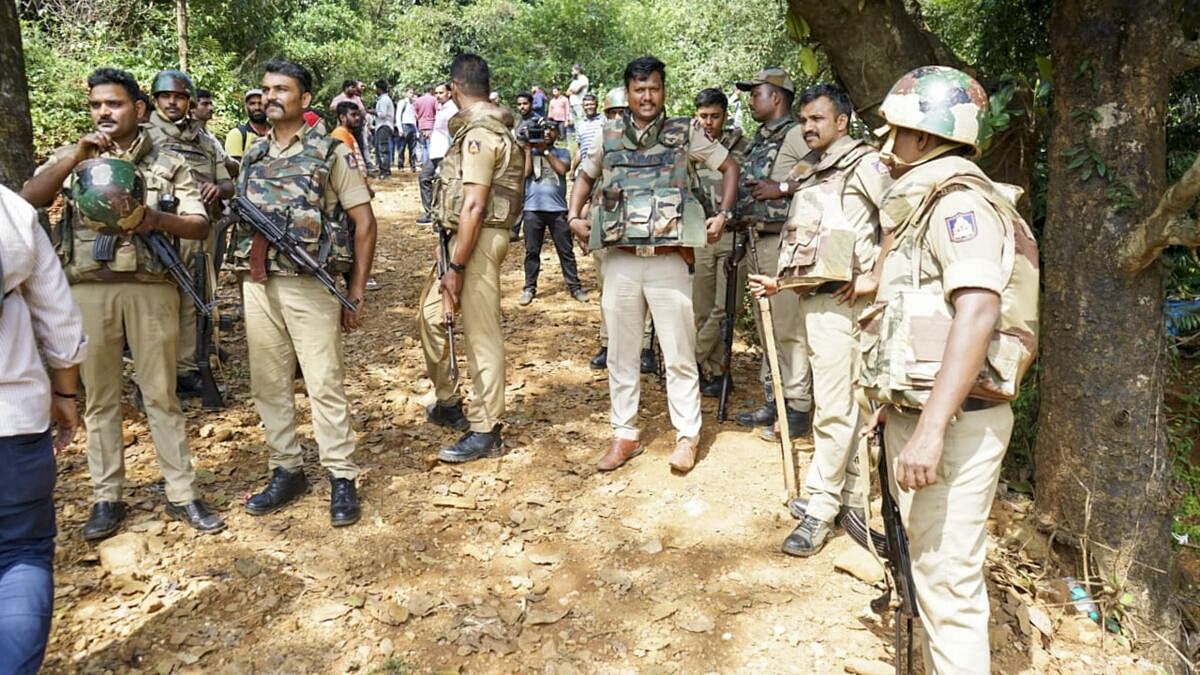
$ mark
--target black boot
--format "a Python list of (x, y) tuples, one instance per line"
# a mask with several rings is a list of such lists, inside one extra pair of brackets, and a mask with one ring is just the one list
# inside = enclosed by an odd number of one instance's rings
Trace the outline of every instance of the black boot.
[(182, 399), (200, 397), (203, 391), (203, 379), (198, 371), (179, 372), (177, 375), (176, 394), (178, 398)]
[(787, 409), (787, 418), (789, 429), (789, 435), (794, 439), (808, 435), (811, 431), (812, 421), (812, 416), (811, 412), (803, 412), (792, 410), (789, 406)]
[(810, 516), (806, 516), (801, 522), (785, 540), (781, 548), (784, 553), (800, 557), (808, 557), (816, 554), (823, 548), (830, 534), (830, 524)]
[(277, 510), (297, 499), (308, 491), (309, 485), (302, 469), (290, 473), (281, 467), (277, 467), (273, 471), (267, 486), (259, 493), (252, 496), (245, 504), (246, 511), (252, 515), (264, 515)]
[(437, 402), (426, 407), (426, 415), (428, 421), (437, 425), (455, 430), (464, 431), (468, 429), (469, 423), (464, 415), (461, 401), (453, 403), (445, 403)]
[(739, 425), (747, 427), (769, 427), (775, 424), (776, 416), (776, 411), (774, 401), (767, 401), (756, 410), (736, 414), (735, 420)]
[(330, 480), (331, 486), (330, 510), (331, 526), (338, 527), (352, 525), (360, 519), (361, 511), (360, 505), (356, 491), (356, 487), (353, 479), (331, 477)]
[(608, 350), (606, 346), (601, 346), (596, 354), (591, 360), (589, 365), (592, 370), (602, 370), (607, 368), (607, 356)]
[(490, 432), (479, 432), (469, 431), (456, 443), (452, 446), (441, 450), (438, 455), (440, 461), (452, 463), (462, 463), (486, 457), (498, 456), (502, 450), (501, 424), (496, 424)]
[(657, 364), (654, 353), (653, 348), (646, 348), (641, 351), (640, 360), (640, 372), (644, 374), (653, 374), (657, 372)]
[(211, 533), (219, 532), (225, 528), (225, 522), (207, 506), (202, 500), (198, 499), (182, 504), (167, 503), (165, 510), (168, 515), (187, 524), (200, 532)]
[(715, 375), (711, 377), (706, 377), (701, 371), (700, 378), (700, 391), (702, 396), (716, 398), (720, 396), (723, 381), (724, 377), (720, 375)]
[(82, 534), (85, 540), (90, 542), (104, 539), (116, 533), (121, 522), (127, 514), (128, 508), (124, 502), (100, 501), (92, 505), (89, 517), (82, 529)]

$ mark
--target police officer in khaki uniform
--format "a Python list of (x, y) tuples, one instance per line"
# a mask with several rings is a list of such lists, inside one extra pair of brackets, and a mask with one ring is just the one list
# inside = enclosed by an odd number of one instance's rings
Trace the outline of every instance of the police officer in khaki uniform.
[(376, 226), (368, 188), (347, 147), (332, 138), (309, 129), (302, 116), (311, 100), (311, 77), (304, 67), (281, 58), (267, 62), (262, 82), (266, 111), (273, 124), (265, 142), (255, 143), (243, 158), (238, 192), (279, 223), (290, 221), (293, 233), (299, 232), (307, 250), (336, 278), (350, 271), (346, 294), (358, 311), (349, 311), (311, 275), (299, 273), (264, 238), (242, 223), (235, 231), (230, 264), (242, 274), (252, 398), (264, 424), (271, 474), (267, 487), (246, 502), (246, 511), (255, 516), (276, 511), (308, 491), (295, 420), (294, 374), (298, 362), (312, 410), (312, 423), (322, 466), (330, 473), (330, 523), (336, 527), (356, 523), (361, 513), (355, 482), (359, 470), (352, 457), (356, 445), (345, 388), (343, 333), (360, 327), (376, 239)]
[[(153, 81), (151, 91), (155, 108), (145, 129), (157, 147), (172, 151), (186, 160), (199, 187), (210, 221), (214, 222), (221, 217), (220, 201), (234, 196), (234, 186), (225, 164), (223, 150), (213, 137), (206, 133), (201, 123), (189, 116), (195, 96), (194, 84), (186, 74), (178, 70), (169, 69), (158, 72)], [(198, 395), (202, 387), (197, 361), (197, 317), (195, 305), (185, 295), (181, 295), (179, 332), (177, 354), (177, 393), (183, 397)], [(181, 257), (190, 268), (193, 255), (199, 252), (206, 256), (209, 275), (206, 285), (211, 299), (215, 288), (215, 272), (212, 268), (212, 255), (216, 234), (214, 229), (206, 240), (181, 244)]]
[[(735, 83), (739, 90), (749, 92), (749, 105), (754, 119), (761, 125), (747, 148), (742, 165), (743, 183), (738, 192), (738, 227), (752, 227), (758, 234), (759, 274), (774, 274), (777, 267), (780, 245), (780, 234), (786, 221), (791, 193), (787, 180), (794, 172), (803, 171), (802, 160), (810, 152), (803, 138), (803, 130), (792, 112), (795, 88), (791, 77), (782, 68), (770, 67), (760, 71), (752, 80)], [(790, 293), (775, 296), (770, 300), (790, 433), (794, 438), (807, 434), (811, 423), (811, 381), (798, 297)], [(771, 427), (776, 423), (776, 409), (769, 384), (770, 371), (764, 358), (761, 372), (767, 399), (759, 409), (738, 414), (735, 421), (744, 426)], [(756, 311), (755, 322), (762, 320)]]
[[(726, 224), (736, 195), (738, 168), (723, 146), (707, 137), (699, 125), (686, 118), (668, 118), (664, 115), (665, 65), (655, 57), (645, 56), (630, 62), (623, 73), (629, 109), (621, 119), (604, 124), (601, 144), (581, 164), (569, 205), (569, 223), (579, 239), (588, 241), (590, 248), (607, 247), (601, 271), (604, 278), (602, 306), (610, 335), (608, 362), (613, 442), (596, 466), (601, 470), (614, 470), (642, 452), (637, 421), (640, 394), (639, 351), (647, 308), (653, 317), (665, 361), (669, 411), (678, 436), (669, 463), (674, 470), (687, 473), (695, 464), (701, 423), (699, 381), (695, 358), (695, 329), (692, 306), (692, 285), (688, 268), (694, 249), (717, 242)], [(701, 164), (724, 175), (719, 213), (708, 219), (692, 193), (691, 166)], [(579, 216), (596, 187), (590, 221)]]
[[(163, 266), (137, 235), (156, 231), (172, 238), (202, 240), (209, 235), (209, 223), (199, 191), (183, 158), (156, 147), (148, 135), (139, 131), (138, 120), (145, 113), (137, 82), (126, 72), (102, 67), (88, 77), (88, 103), (95, 130), (72, 145), (60, 147), (26, 184), (21, 195), (34, 206), (48, 207), (62, 189), (74, 185), (76, 166), (90, 158), (113, 158), (134, 163), (144, 184), (145, 214), (133, 230), (121, 235), (98, 234), (84, 222), (80, 210), (69, 200), (56, 240), (75, 299), (81, 310), (90, 348), (80, 371), (86, 391), (84, 418), (87, 430), (89, 469), (96, 499), (82, 534), (87, 541), (102, 539), (116, 532), (128, 509), (121, 499), (124, 477), (121, 400), (123, 382), (122, 348), (128, 342), (160, 466), (166, 483), (167, 513), (204, 532), (222, 530), (224, 523), (198, 496), (185, 432), (185, 420), (174, 392), (177, 336), (180, 296)], [(175, 213), (158, 211), (160, 195), (177, 200)], [(111, 167), (99, 167), (94, 176), (102, 184), (110, 179)]]
[(878, 207), (891, 178), (872, 147), (849, 136), (848, 127), (853, 110), (848, 95), (836, 85), (811, 86), (799, 96), (800, 124), (811, 151), (805, 162), (810, 172), (789, 182), (788, 191), (794, 193), (782, 241), (777, 277), (751, 276), (751, 287), (766, 295), (780, 289), (798, 294), (812, 376), (814, 404), (813, 431), (814, 451), (804, 484), (809, 497), (793, 500), (793, 511), (802, 521), (783, 543), (783, 552), (798, 556), (812, 556), (823, 548), (835, 520), (849, 507), (863, 512), (862, 495), (858, 492), (857, 452), (862, 415), (853, 387), (857, 372), (859, 333), (856, 321), (868, 299), (855, 292), (856, 285), (874, 292), (872, 273), (877, 255)]
[(888, 126), (877, 132), (887, 138), (880, 155), (895, 179), (881, 206), (881, 224), (889, 236), (875, 305), (866, 313), (862, 382), (869, 398), (883, 405), (884, 435), (891, 480), (908, 535), (917, 605), (924, 631), (922, 647), (927, 673), (990, 673), (988, 622), (989, 604), (983, 570), (987, 542), (986, 525), (1014, 421), (1009, 401), (1016, 398), (1021, 378), (1034, 358), (1037, 343), (1038, 255), (1032, 233), (1014, 208), (1019, 190), (995, 184), (969, 159), (976, 151), (980, 122), (987, 108), (988, 95), (974, 79), (952, 68), (928, 65), (908, 73), (895, 84), (879, 109)]
[[(489, 103), (490, 72), (486, 61), (474, 53), (457, 55), (450, 68), (451, 94), (460, 111), (448, 122), (453, 144), (442, 161), (436, 181), (433, 214), (434, 223), (452, 232), (446, 271), (439, 282), (433, 272), (423, 292), (419, 327), (427, 370), (434, 383), (437, 400), (427, 408), (427, 418), (435, 424), (466, 431), (456, 443), (439, 451), (440, 461), (458, 463), (498, 454), (502, 450), (501, 419), (504, 412), (505, 366), (500, 304), (500, 268), (508, 249), (510, 227), (522, 213), (524, 181), (524, 156), (512, 132), (513, 118), (509, 109)], [(451, 378), (445, 314), (459, 308), (474, 396), (465, 416), (455, 381)]]

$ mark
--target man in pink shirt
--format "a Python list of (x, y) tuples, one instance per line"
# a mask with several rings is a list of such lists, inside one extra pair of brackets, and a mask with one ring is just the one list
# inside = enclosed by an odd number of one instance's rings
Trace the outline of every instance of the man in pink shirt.
[(552, 88), (553, 96), (550, 101), (547, 117), (551, 120), (562, 122), (565, 126), (569, 119), (569, 115), (570, 105), (568, 97), (564, 95), (559, 87)]
[(419, 145), (421, 149), (421, 160), (422, 165), (429, 160), (429, 141), (432, 131), (438, 106), (438, 102), (434, 95), (434, 86), (427, 86), (424, 94), (413, 101), (413, 107), (416, 115), (419, 138)]

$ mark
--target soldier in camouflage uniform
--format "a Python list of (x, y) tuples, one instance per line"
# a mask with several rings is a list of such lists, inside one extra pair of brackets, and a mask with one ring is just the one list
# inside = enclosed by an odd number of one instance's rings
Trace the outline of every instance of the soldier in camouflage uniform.
[[(597, 465), (600, 470), (613, 470), (641, 452), (637, 422), (640, 382), (638, 353), (647, 307), (653, 316), (665, 360), (669, 410), (678, 438), (669, 462), (674, 470), (686, 472), (694, 466), (701, 423), (698, 372), (695, 360), (695, 331), (688, 266), (693, 260), (693, 249), (719, 240), (735, 198), (738, 170), (728, 151), (687, 118), (668, 118), (664, 116), (665, 68), (660, 60), (649, 56), (630, 61), (623, 74), (630, 108), (621, 119), (604, 124), (601, 147), (581, 163), (569, 206), (569, 222), (576, 235), (594, 248), (608, 248), (601, 272), (605, 279), (602, 307), (610, 334), (608, 366), (614, 441)], [(723, 173), (722, 196), (719, 213), (708, 219), (692, 193), (691, 166), (701, 164)], [(598, 182), (588, 221), (579, 216)]]
[[(206, 132), (200, 122), (189, 117), (195, 94), (194, 82), (181, 71), (170, 69), (158, 72), (153, 81), (151, 91), (155, 107), (145, 128), (156, 146), (176, 153), (186, 160), (198, 185), (211, 223), (221, 217), (220, 201), (234, 196), (234, 186), (224, 162), (223, 150), (213, 137)], [(195, 306), (186, 296), (181, 296), (179, 333), (177, 353), (177, 391), (180, 396), (199, 395), (202, 386), (197, 364), (197, 316)], [(206, 240), (182, 243), (180, 252), (184, 262), (190, 266), (193, 254), (202, 253), (207, 259), (209, 302), (215, 289), (215, 272), (212, 268), (212, 256), (216, 233), (214, 229)]]
[[(427, 419), (436, 424), (466, 432), (456, 443), (439, 451), (440, 461), (459, 463), (499, 454), (502, 444), (500, 420), (504, 412), (505, 360), (500, 307), (500, 269), (509, 247), (509, 228), (521, 216), (524, 199), (524, 155), (512, 132), (513, 118), (509, 109), (489, 103), (490, 73), (486, 62), (475, 54), (461, 54), (451, 64), (452, 95), (459, 111), (448, 123), (453, 142), (440, 166), (435, 188), (433, 213), (434, 223), (452, 232), (446, 271), (439, 282), (433, 271), (423, 291), (419, 327), (427, 368), (438, 399), (427, 410)], [(465, 416), (455, 380), (451, 379), (445, 315), (461, 306), (466, 353), (472, 380), (474, 399)]]
[(1014, 207), (1018, 189), (993, 183), (968, 157), (975, 155), (980, 123), (989, 99), (977, 81), (954, 69), (931, 65), (912, 71), (896, 82), (879, 110), (888, 125), (876, 132), (887, 138), (880, 156), (895, 179), (881, 206), (881, 222), (887, 236), (876, 303), (863, 315), (863, 383), (868, 397), (882, 406), (891, 482), (908, 532), (917, 603), (925, 633), (923, 653), (929, 673), (990, 673), (988, 622), (989, 606), (983, 572), (987, 522), (1013, 422), (1010, 404), (1037, 349), (1038, 254), (1033, 235)]
[(299, 363), (312, 411), (312, 423), (322, 466), (330, 473), (330, 523), (336, 527), (356, 523), (361, 513), (355, 482), (359, 469), (351, 457), (356, 445), (345, 390), (343, 333), (357, 329), (362, 321), (367, 283), (374, 254), (376, 229), (368, 188), (344, 144), (307, 126), (302, 115), (311, 101), (311, 78), (306, 69), (290, 61), (276, 59), (266, 63), (262, 86), (265, 108), (273, 126), (265, 139), (252, 145), (243, 158), (238, 192), (279, 224), (287, 223), (292, 233), (335, 279), (349, 273), (346, 295), (358, 310), (349, 312), (315, 277), (300, 272), (248, 225), (240, 222), (234, 231), (229, 263), (242, 277), (252, 396), (263, 423), (271, 473), (267, 486), (248, 500), (244, 508), (253, 516), (274, 512), (304, 494), (310, 487), (303, 470), (302, 448), (296, 433), (294, 375)]
[[(78, 180), (89, 181), (88, 190), (109, 191), (101, 200), (85, 191), (68, 197), (63, 219), (53, 236), (89, 339), (88, 355), (80, 370), (86, 393), (84, 416), (87, 432), (88, 460), (95, 500), (82, 534), (89, 542), (115, 534), (128, 509), (121, 499), (125, 472), (121, 401), (123, 382), (122, 349), (128, 343), (165, 486), (168, 514), (199, 530), (210, 533), (224, 528), (224, 523), (198, 496), (185, 430), (185, 420), (174, 391), (180, 294), (164, 267), (139, 236), (154, 231), (168, 236), (174, 246), (178, 239), (202, 240), (209, 235), (209, 223), (198, 189), (184, 158), (155, 146), (149, 135), (140, 131), (137, 123), (144, 110), (137, 82), (126, 72), (104, 68), (94, 71), (88, 79), (89, 110), (96, 129), (72, 145), (60, 147), (24, 186), (22, 196), (34, 206), (49, 207), (61, 190), (71, 191)], [(80, 196), (107, 204), (119, 203), (110, 190), (115, 183), (133, 195), (141, 185), (144, 211), (100, 214), (110, 224), (88, 217), (75, 203)], [(175, 214), (159, 211), (160, 195), (176, 200)], [(99, 164), (77, 171), (80, 163), (98, 158), (125, 161)], [(124, 226), (114, 230), (113, 224), (124, 218)]]

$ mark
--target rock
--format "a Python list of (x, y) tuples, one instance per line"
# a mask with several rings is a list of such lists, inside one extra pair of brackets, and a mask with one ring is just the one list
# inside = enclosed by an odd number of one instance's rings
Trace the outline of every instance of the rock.
[(663, 551), (663, 544), (659, 538), (653, 538), (644, 543), (640, 548), (641, 551), (647, 554), (653, 555)]
[(259, 574), (262, 570), (261, 566), (253, 560), (248, 558), (240, 558), (235, 560), (234, 565), (235, 570), (244, 578), (251, 578)]
[(215, 429), (215, 425), (210, 423), (202, 425), (199, 432), (200, 438), (208, 438), (213, 436)]
[(847, 548), (837, 555), (833, 562), (834, 568), (843, 571), (869, 584), (874, 584), (884, 581), (884, 569), (870, 552), (858, 545), (854, 545)]
[(417, 617), (421, 617), (425, 616), (431, 612), (436, 604), (436, 600), (430, 596), (419, 592), (413, 592), (409, 596), (407, 601), (404, 606), (410, 614)]
[(525, 548), (526, 557), (533, 563), (541, 565), (553, 565), (562, 562), (566, 556), (566, 551), (562, 547), (552, 544), (544, 543), (542, 544), (532, 545)]
[(557, 622), (566, 616), (571, 609), (567, 607), (558, 608), (553, 606), (547, 607), (531, 607), (526, 613), (525, 620), (525, 625), (539, 625), (552, 624)]
[(614, 568), (604, 568), (599, 571), (599, 576), (605, 583), (614, 585), (622, 592), (628, 591), (631, 587), (633, 583), (632, 576), (626, 571)]
[(141, 566), (143, 558), (148, 551), (148, 544), (145, 536), (132, 532), (125, 532), (103, 541), (96, 547), (101, 567), (110, 574), (117, 576), (142, 576)]
[(1067, 615), (1058, 628), (1058, 636), (1064, 640), (1086, 645), (1095, 645), (1100, 643), (1100, 626), (1084, 615)]
[(128, 447), (134, 444), (137, 439), (136, 433), (132, 430), (128, 428), (123, 428), (122, 433), (122, 439), (124, 447)]
[(895, 671), (895, 667), (881, 661), (864, 659), (859, 657), (848, 657), (843, 665), (844, 670), (849, 673), (855, 673), (859, 675), (892, 675)]
[(711, 631), (715, 626), (715, 622), (708, 616), (699, 612), (689, 612), (675, 616), (675, 624), (680, 628), (689, 632), (698, 633), (705, 633)]
[(320, 605), (312, 612), (311, 617), (314, 621), (319, 623), (333, 620), (343, 616), (349, 612), (352, 608), (344, 602), (336, 601), (326, 601)]
[(444, 496), (440, 496), (432, 498), (432, 504), (436, 506), (449, 507), (470, 510), (475, 509), (477, 505), (475, 499), (470, 497)]

